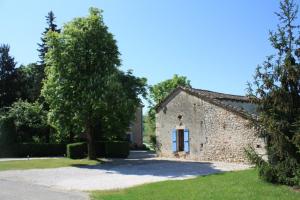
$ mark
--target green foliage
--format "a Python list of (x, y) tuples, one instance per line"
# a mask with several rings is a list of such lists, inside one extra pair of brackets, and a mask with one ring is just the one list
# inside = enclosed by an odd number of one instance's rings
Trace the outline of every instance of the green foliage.
[(75, 143), (69, 144), (67, 146), (67, 157), (73, 159), (81, 159), (86, 157), (87, 153), (87, 144), (84, 142), (77, 142), (79, 143)]
[[(125, 141), (96, 141), (95, 144), (95, 152), (97, 157), (118, 158), (124, 158), (128, 157), (129, 153), (129, 143)], [(85, 142), (79, 142), (77, 143), (68, 144), (67, 147), (67, 157), (73, 159), (81, 159), (86, 157), (88, 149), (87, 147), (87, 143)]]
[(300, 130), (299, 122), (300, 116), (300, 65), (299, 61), (300, 57), (300, 42), (299, 26), (295, 24), (297, 16), (298, 7), (293, 0), (284, 0), (280, 2), (280, 12), (275, 14), (279, 17), (280, 23), (276, 32), (270, 32), (270, 42), (277, 52), (276, 55), (269, 56), (262, 66), (258, 66), (254, 78), (254, 88), (250, 86), (249, 91), (249, 95), (258, 106), (259, 115), (258, 122), (262, 135), (267, 139), (267, 144), (268, 164), (262, 165), (257, 165), (263, 169), (261, 174), (266, 180), (279, 183), (291, 185), (299, 184), (300, 158)]
[(89, 16), (75, 19), (64, 25), (61, 33), (50, 31), (47, 34), (47, 44), (49, 48), (46, 57), (46, 79), (43, 86), (42, 94), (49, 105), (50, 111), (48, 115), (50, 124), (60, 133), (71, 133), (80, 134), (85, 132), (88, 140), (88, 154), (90, 159), (95, 159), (95, 154), (94, 143), (96, 134), (101, 135), (103, 130), (112, 133), (112, 130), (122, 130), (127, 124), (127, 128), (132, 117), (128, 117), (138, 105), (138, 95), (144, 92), (144, 88), (145, 80), (136, 78), (129, 73), (125, 74), (119, 71), (120, 61), (118, 48), (112, 34), (108, 32), (108, 27), (104, 24), (101, 11), (95, 8), (91, 8)]
[(277, 178), (274, 170), (267, 161), (263, 160), (255, 151), (253, 147), (249, 146), (245, 151), (246, 154), (251, 163), (256, 165), (257, 166), (260, 178), (261, 178), (266, 181), (273, 183), (276, 183)]
[[(151, 119), (148, 114), (147, 114), (143, 116), (143, 136), (144, 136), (143, 140), (147, 142), (149, 142), (150, 138), (151, 135), (155, 135), (155, 121), (153, 121), (153, 116)], [(154, 115), (155, 117), (155, 112)], [(154, 111), (153, 109), (152, 111)]]
[(40, 138), (40, 140), (36, 142), (42, 142), (49, 141), (49, 139), (47, 139), (49, 132), (49, 127), (47, 123), (47, 112), (43, 110), (42, 106), (37, 103), (38, 102), (31, 103), (24, 101), (20, 100), (16, 102), (12, 104), (12, 105), (6, 114), (9, 118), (13, 119), (14, 124), (17, 132), (18, 138), (17, 138), (19, 143), (28, 142), (34, 142), (34, 138)]
[(156, 150), (157, 146), (157, 144), (156, 135), (152, 135), (148, 136), (150, 137), (150, 142), (151, 148)]
[(112, 140), (110, 139), (120, 140), (124, 139), (126, 131), (127, 131), (130, 124), (135, 118), (136, 109), (142, 105), (138, 96), (141, 95), (144, 97), (146, 96), (146, 88), (145, 90), (146, 83), (146, 79), (133, 76), (131, 70), (126, 73), (119, 71), (111, 81), (109, 91), (106, 92), (105, 101), (106, 102), (103, 111), (104, 115), (101, 119), (101, 126), (98, 130), (103, 134), (103, 138), (99, 138), (100, 140), (104, 138)]
[(15, 68), (16, 64), (13, 57), (9, 55), (10, 47), (7, 45), (2, 44), (4, 45), (0, 45), (0, 109), (4, 107), (10, 106), (19, 96), (18, 83), (17, 78), (18, 76)]
[(183, 76), (179, 76), (176, 74), (170, 79), (168, 79), (157, 84), (149, 88), (150, 92), (150, 98), (154, 104), (157, 104), (164, 100), (171, 92), (179, 86), (187, 87), (191, 87), (190, 82), (191, 81), (186, 78), (188, 77)]
[(49, 47), (47, 46), (46, 41), (46, 36), (49, 31), (56, 32), (60, 32), (60, 29), (58, 29), (56, 24), (55, 23), (55, 17), (53, 12), (51, 10), (46, 17), (46, 21), (48, 26), (44, 29), (46, 30), (42, 33), (41, 43), (39, 45), (38, 43), (39, 49), (38, 48), (39, 53), (40, 63), (41, 64), (40, 66), (44, 71), (45, 61), (45, 56), (47, 52)]
[(12, 118), (6, 116), (2, 114), (2, 116), (0, 113), (0, 146), (8, 146), (15, 143), (17, 139), (17, 136), (15, 126)]
[(105, 143), (105, 157), (112, 158), (124, 158), (128, 157), (129, 153), (129, 143), (125, 141), (108, 141), (106, 142)]
[(42, 143), (38, 144), (32, 143), (23, 143), (21, 144), (13, 144), (9, 146), (1, 146), (0, 158), (1, 157), (39, 157), (58, 156), (62, 156), (65, 154), (66, 150), (66, 145), (64, 144), (54, 144)]
[(31, 63), (26, 66), (21, 65), (18, 69), (17, 67), (18, 75), (18, 81), (20, 85), (21, 94), (21, 98), (29, 102), (34, 102), (38, 100), (39, 99), (42, 86), (42, 81), (44, 77), (44, 68), (39, 65), (35, 63)]

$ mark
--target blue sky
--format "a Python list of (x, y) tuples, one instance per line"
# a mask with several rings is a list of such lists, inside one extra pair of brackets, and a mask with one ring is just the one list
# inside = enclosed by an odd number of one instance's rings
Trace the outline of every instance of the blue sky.
[(11, 53), (19, 64), (27, 64), (38, 60), (37, 44), (40, 40), (41, 34), (46, 26), (45, 16), (51, 9), (57, 18), (56, 22), (60, 26), (76, 17), (88, 15), (88, 7), (97, 7), (103, 10), (104, 21), (117, 40), (124, 70), (133, 69), (135, 75), (146, 77), (150, 85), (172, 77), (175, 74), (187, 76), (191, 81), (193, 87), (221, 92), (237, 94), (245, 94), (246, 82), (251, 80), (256, 66), (264, 61), (265, 57), (273, 52), (268, 40), (268, 31), (275, 29), (277, 22), (274, 12), (278, 10), (278, 1), (274, 0), (212, 0), (208, 1), (198, 0), (101, 0), (94, 1), (90, 0), (42, 0), (28, 0), (24, 1), (10, 0), (0, 0), (0, 43), (5, 43), (11, 45)]

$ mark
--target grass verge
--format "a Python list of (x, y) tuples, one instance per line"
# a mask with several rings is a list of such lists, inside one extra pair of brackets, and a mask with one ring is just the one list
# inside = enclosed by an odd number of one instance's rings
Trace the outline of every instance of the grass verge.
[(28, 160), (8, 161), (1, 161), (0, 164), (0, 171), (9, 170), (33, 169), (57, 168), (59, 167), (78, 166), (91, 166), (96, 165), (101, 163), (101, 161), (99, 160), (91, 160), (83, 159), (77, 160), (79, 159), (74, 160), (66, 158), (58, 158), (56, 159), (34, 159)]
[(143, 185), (127, 189), (116, 191), (98, 191), (92, 192), (90, 196), (92, 200), (222, 200), (275, 200), (300, 200), (300, 192), (296, 192), (287, 186), (275, 185), (267, 183), (259, 179), (257, 175), (257, 171), (253, 169), (249, 170), (204, 176), (186, 180), (167, 181)]

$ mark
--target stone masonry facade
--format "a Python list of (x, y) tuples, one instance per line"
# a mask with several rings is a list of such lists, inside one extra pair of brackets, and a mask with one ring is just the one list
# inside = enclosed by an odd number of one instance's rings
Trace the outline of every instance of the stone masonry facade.
[[(182, 89), (179, 89), (174, 92), (157, 108), (156, 121), (156, 130), (158, 155), (164, 157), (179, 157), (187, 159), (202, 161), (214, 161), (237, 162), (245, 163), (247, 160), (244, 149), (250, 145), (260, 154), (264, 154), (265, 151), (264, 146), (264, 139), (259, 137), (256, 130), (251, 125), (250, 121), (244, 116), (225, 108), (215, 104), (208, 100), (191, 94)], [(189, 133), (189, 152), (172, 152), (172, 129), (188, 129)], [(236, 102), (236, 104), (241, 104), (240, 102)], [(248, 106), (246, 102), (244, 106)]]
[(127, 133), (129, 136), (131, 144), (132, 145), (137, 147), (141, 147), (143, 144), (143, 126), (143, 115), (142, 113), (143, 105), (139, 105), (141, 106), (138, 106), (135, 113), (134, 112), (135, 117), (131, 124)]

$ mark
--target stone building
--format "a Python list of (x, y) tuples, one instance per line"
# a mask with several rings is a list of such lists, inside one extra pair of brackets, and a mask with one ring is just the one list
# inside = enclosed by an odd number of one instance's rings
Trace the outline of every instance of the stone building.
[(251, 104), (247, 97), (220, 93), (204, 90), (189, 88), (178, 87), (159, 104), (156, 108), (156, 131), (158, 155), (165, 157), (177, 157), (195, 160), (206, 161), (246, 162), (248, 162), (243, 149), (251, 145), (260, 154), (264, 154), (264, 139), (257, 136), (257, 132), (250, 122), (255, 114), (256, 108), (254, 104)]
[(131, 122), (129, 129), (127, 133), (127, 136), (129, 141), (133, 147), (141, 147), (143, 144), (143, 115), (142, 113), (143, 105), (140, 105), (137, 109), (135, 113), (135, 117), (134, 121)]

